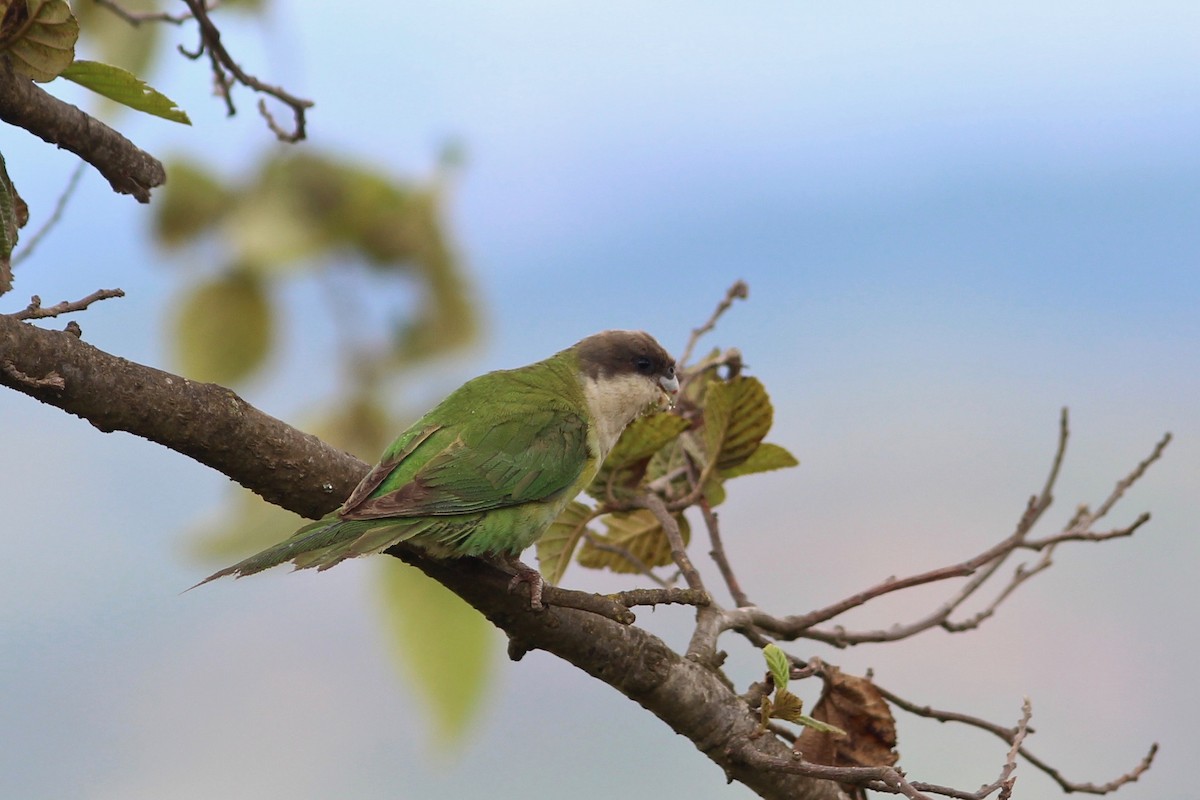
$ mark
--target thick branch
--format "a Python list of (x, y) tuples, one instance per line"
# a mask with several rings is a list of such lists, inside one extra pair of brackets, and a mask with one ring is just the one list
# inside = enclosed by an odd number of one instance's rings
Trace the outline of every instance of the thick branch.
[(674, 652), (662, 640), (635, 626), (626, 626), (601, 616), (568, 608), (549, 607), (541, 612), (531, 611), (526, 597), (507, 594), (509, 575), (479, 560), (437, 561), (408, 548), (396, 547), (386, 552), (416, 566), (460, 595), (511, 637), (510, 652), (522, 653), (537, 648), (560, 657), (642, 705), (687, 739), (725, 771), (728, 779), (742, 782), (762, 797), (796, 800), (832, 800), (843, 797), (836, 784), (803, 776), (761, 769), (746, 759), (747, 747), (769, 761), (791, 758), (791, 751), (777, 737), (755, 737), (759, 720), (716, 673)]
[(74, 153), (97, 169), (117, 192), (134, 196), (140, 202), (149, 203), (150, 190), (165, 183), (166, 175), (161, 162), (135, 145), (121, 134), (72, 105), (52, 96), (27, 78), (15, 74), (6, 59), (0, 59), (0, 118), (12, 125), (23, 128), (50, 143)]
[[(82, 418), (104, 432), (126, 431), (171, 448), (219, 471), (261, 495), (264, 499), (309, 517), (318, 517), (336, 507), (351, 491), (368, 467), (364, 463), (254, 408), (231, 391), (213, 384), (199, 383), (104, 353), (67, 332), (47, 330), (0, 314), (0, 360), (7, 368), (0, 371), (0, 383)], [(62, 384), (39, 383), (56, 375)]]

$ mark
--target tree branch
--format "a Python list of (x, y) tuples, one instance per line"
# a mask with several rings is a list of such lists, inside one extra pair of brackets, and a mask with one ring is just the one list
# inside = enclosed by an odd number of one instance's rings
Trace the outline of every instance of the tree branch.
[(149, 203), (150, 190), (165, 183), (166, 177), (162, 163), (136, 146), (121, 134), (72, 105), (52, 96), (29, 79), (15, 74), (6, 58), (0, 58), (0, 119), (31, 132), (47, 142), (74, 153), (97, 169), (109, 182), (115, 192), (133, 195), (139, 202)]
[[(127, 431), (177, 451), (219, 471), (274, 503), (308, 517), (318, 517), (338, 506), (368, 469), (366, 464), (250, 406), (231, 390), (213, 384), (201, 383), (104, 353), (67, 332), (45, 330), (7, 315), (0, 315), (0, 360), (10, 367), (0, 373), (0, 383), (82, 418), (103, 432)], [(40, 386), (35, 383), (56, 374), (62, 386)], [(15, 379), (13, 370), (29, 379)]]
[[(0, 383), (80, 417), (104, 431), (122, 430), (158, 443), (214, 468), (272, 502), (312, 518), (335, 508), (368, 470), (364, 463), (255, 409), (226, 388), (199, 383), (107, 354), (64, 332), (46, 330), (7, 316), (0, 316), (0, 360), (34, 380), (56, 373), (64, 379), (60, 388), (34, 386), (0, 370)], [(734, 755), (751, 749), (767, 759), (790, 759), (790, 749), (776, 737), (750, 737), (758, 728), (758, 718), (717, 672), (677, 654), (657, 637), (641, 629), (588, 611), (551, 606), (540, 612), (531, 612), (527, 598), (508, 593), (510, 575), (478, 559), (434, 560), (410, 547), (396, 546), (386, 553), (411, 563), (460, 595), (510, 636), (510, 653), (516, 657), (535, 648), (558, 656), (633, 699), (689, 740), (727, 774), (768, 800), (845, 800), (837, 784), (785, 772), (763, 770)], [(689, 603), (702, 598), (688, 594)], [(672, 595), (654, 595), (657, 601)]]
[(760, 769), (746, 758), (747, 747), (767, 760), (790, 759), (791, 751), (775, 737), (752, 737), (758, 726), (758, 719), (717, 673), (678, 655), (659, 638), (635, 626), (626, 626), (606, 618), (574, 609), (550, 607), (541, 612), (531, 611), (526, 598), (506, 592), (510, 575), (478, 559), (434, 560), (410, 548), (398, 546), (384, 551), (415, 566), (456, 592), (511, 637), (510, 653), (539, 649), (556, 655), (634, 700), (694, 743), (697, 748), (725, 771), (727, 779), (740, 781), (762, 797), (795, 800), (833, 800), (844, 797), (836, 784), (803, 776)]
[(220, 31), (209, 16), (209, 7), (205, 0), (184, 0), (198, 26), (201, 39), (199, 47), (193, 53), (179, 48), (188, 57), (197, 58), (205, 52), (209, 53), (211, 66), (216, 83), (225, 101), (228, 115), (233, 116), (236, 111), (230, 91), (235, 82), (246, 86), (255, 92), (272, 96), (289, 107), (293, 115), (294, 126), (291, 131), (284, 130), (270, 113), (264, 100), (260, 99), (258, 109), (272, 132), (282, 141), (294, 143), (306, 138), (306, 112), (314, 105), (313, 101), (301, 98), (291, 94), (281, 87), (268, 84), (247, 73), (235, 62), (222, 43)]

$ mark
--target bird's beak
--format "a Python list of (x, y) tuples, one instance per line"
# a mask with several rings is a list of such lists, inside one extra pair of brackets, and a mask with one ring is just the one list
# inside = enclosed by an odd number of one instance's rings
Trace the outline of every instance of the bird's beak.
[(672, 409), (675, 405), (676, 397), (679, 391), (679, 383), (677, 377), (673, 375), (669, 377), (665, 376), (660, 376), (659, 381), (660, 386), (666, 395), (667, 405)]

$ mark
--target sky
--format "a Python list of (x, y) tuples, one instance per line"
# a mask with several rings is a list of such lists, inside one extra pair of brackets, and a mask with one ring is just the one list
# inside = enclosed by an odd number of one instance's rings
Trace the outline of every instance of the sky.
[[(664, 3), (360, 3), (352, 16), (330, 4), (275, 6), (263, 25), (231, 24), (224, 41), (250, 71), (315, 100), (308, 146), (378, 162), (398, 175), (427, 175), (445, 142), (459, 142), (467, 155), (448, 208), (487, 319), (483, 343), (438, 373), (431, 395), (483, 370), (531, 362), (600, 328), (647, 328), (676, 353), (734, 280), (747, 280), (751, 298), (728, 312), (708, 344), (739, 347), (775, 402), (775, 440), (800, 457), (800, 468), (734, 484), (721, 516), (730, 555), (756, 602), (781, 614), (816, 608), (884, 578), (965, 559), (1008, 534), (1050, 467), (1061, 406), (1070, 407), (1073, 435), (1046, 534), (1082, 503), (1097, 505), (1167, 430), (1175, 437), (1165, 456), (1112, 512), (1114, 528), (1148, 509), (1154, 519), (1131, 540), (1067, 547), (975, 634), (928, 633), (902, 644), (842, 651), (794, 645), (918, 701), (1012, 724), (1030, 696), (1036, 730), (1029, 747), (1076, 780), (1104, 782), (1136, 764), (1153, 740), (1163, 747), (1153, 769), (1118, 798), (1174, 797), (1190, 775), (1200, 638), (1195, 631), (1200, 414), (1200, 80), (1200, 8), (1186, 2), (1092, 3), (716, 4)], [(128, 434), (107, 434), (13, 392), (0, 393), (0, 497), (9, 518), (0, 573), (0, 798), (224, 798), (630, 796), (749, 798), (682, 739), (630, 702), (544, 653), (509, 665), (498, 647), (486, 708), (462, 748), (448, 753), (430, 744), (425, 710), (390, 662), (370, 584), (379, 560), (360, 560), (320, 575), (273, 573), (179, 594), (213, 567), (188, 556), (188, 535), (226, 498), (226, 478)], [(173, 368), (161, 338), (182, 282), (179, 259), (147, 245), (150, 212), (88, 172), (57, 230), (23, 266), (0, 311), (18, 310), (35, 292), (50, 302), (120, 285), (129, 295), (78, 315), (87, 342), (138, 362)], [(152, 80), (192, 115), (193, 128), (124, 116), (116, 124), (155, 155), (187, 152), (232, 174), (272, 146), (245, 93), (233, 120), (211, 96), (204, 65), (166, 54)], [(994, 779), (1005, 750), (997, 740), (898, 714), (901, 754), (912, 778), (971, 788)], [(296, 423), (333, 389), (331, 328), (319, 322), (243, 395), (269, 412)], [(74, 159), (13, 128), (2, 129), (0, 150), (38, 225), (67, 179)], [(929, 589), (861, 610), (848, 623), (873, 628), (918, 617), (946, 595)], [(641, 617), (674, 645), (686, 642), (688, 614), (666, 608)], [(1017, 798), (1061, 796), (1044, 777), (1021, 765)], [(728, 639), (736, 679), (755, 679), (758, 656)], [(286, 331), (303, 331), (314, 289), (296, 288)], [(570, 588), (627, 588), (627, 580), (569, 570)]]

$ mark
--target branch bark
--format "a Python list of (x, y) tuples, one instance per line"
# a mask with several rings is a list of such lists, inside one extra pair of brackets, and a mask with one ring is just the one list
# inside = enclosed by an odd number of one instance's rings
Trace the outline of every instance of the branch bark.
[[(254, 408), (229, 389), (212, 384), (200, 383), (105, 353), (68, 332), (43, 329), (10, 316), (0, 315), (0, 383), (84, 419), (103, 432), (125, 431), (166, 446), (224, 474), (273, 503), (314, 519), (338, 506), (369, 468), (365, 463)], [(45, 382), (56, 375), (62, 384)]]
[(165, 183), (166, 173), (160, 161), (139, 148), (118, 132), (92, 117), (77, 107), (52, 96), (29, 79), (15, 74), (7, 60), (0, 58), (0, 119), (15, 126), (23, 128), (49, 143), (73, 152), (100, 172), (116, 192), (134, 196), (139, 202), (149, 203), (150, 190)]
[[(202, 384), (105, 353), (68, 333), (43, 329), (9, 316), (0, 316), (0, 363), (12, 366), (0, 371), (0, 383), (84, 419), (102, 431), (124, 430), (174, 450), (216, 469), (273, 503), (314, 518), (336, 507), (368, 469), (364, 463), (253, 408), (233, 392), (211, 384)], [(541, 612), (531, 612), (527, 598), (508, 593), (509, 574), (476, 559), (432, 560), (412, 548), (394, 547), (387, 553), (413, 564), (460, 595), (509, 635), (514, 658), (534, 648), (553, 653), (637, 702), (691, 742), (733, 780), (738, 780), (764, 798), (798, 800), (842, 800), (844, 796), (836, 783), (758, 767), (745, 756), (749, 747), (769, 761), (791, 757), (789, 747), (775, 736), (756, 736), (758, 718), (717, 673), (674, 652), (659, 638), (639, 628), (576, 609), (551, 607)], [(45, 383), (49, 375), (61, 377), (61, 385)]]

